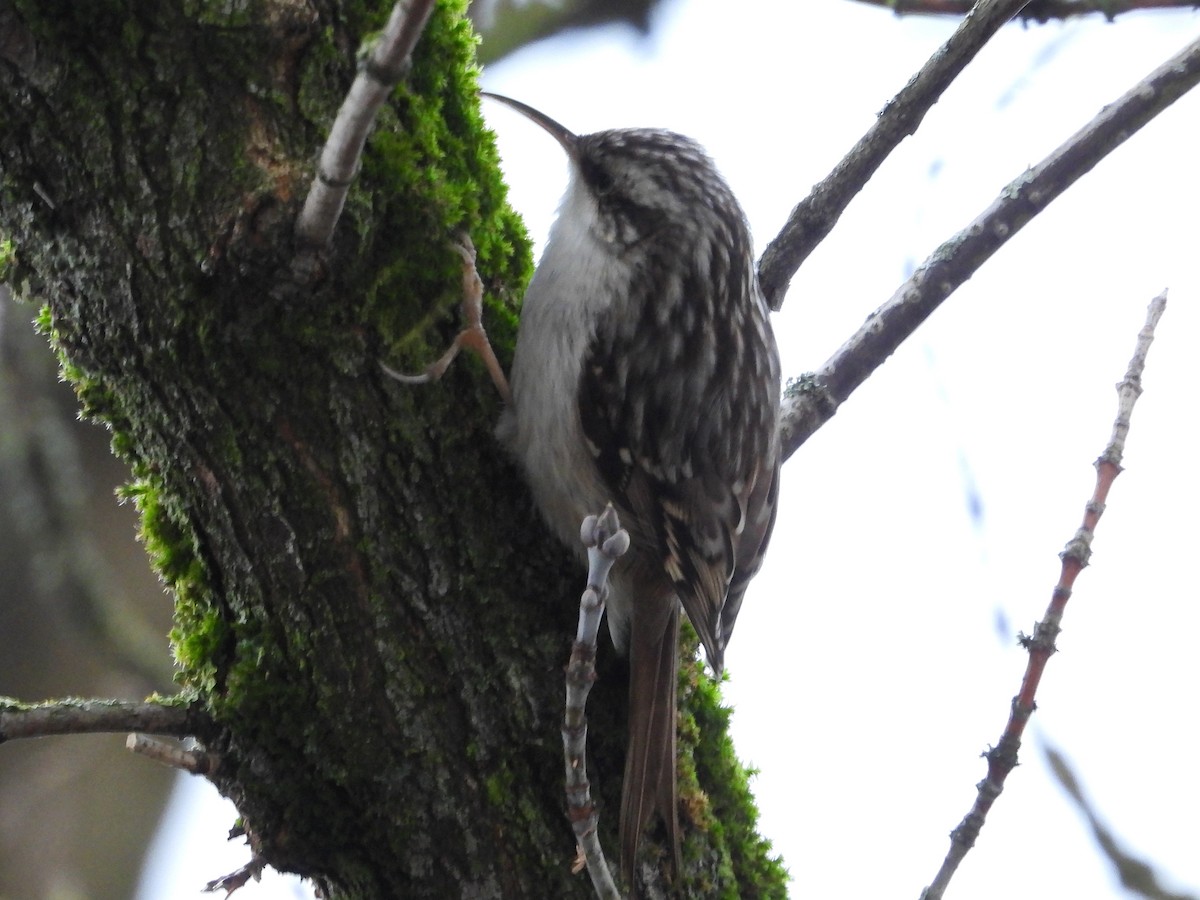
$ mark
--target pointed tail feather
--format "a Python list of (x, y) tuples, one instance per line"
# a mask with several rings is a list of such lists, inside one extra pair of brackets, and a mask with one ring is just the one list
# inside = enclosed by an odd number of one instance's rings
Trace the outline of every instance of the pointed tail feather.
[(678, 873), (680, 854), (676, 776), (676, 702), (678, 655), (679, 603), (671, 596), (668, 609), (661, 606), (662, 601), (654, 600), (634, 607), (634, 618), (641, 614), (651, 621), (634, 624), (630, 660), (629, 737), (622, 794), (620, 832), (622, 875), (636, 898), (638, 890), (633, 874), (635, 858), (643, 829), (654, 812), (658, 812), (664, 820), (668, 840), (673, 852), (672, 863)]

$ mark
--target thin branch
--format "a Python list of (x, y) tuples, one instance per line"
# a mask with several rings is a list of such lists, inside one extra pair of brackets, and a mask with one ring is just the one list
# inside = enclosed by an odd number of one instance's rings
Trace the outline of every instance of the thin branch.
[(620, 898), (598, 837), (598, 813), (591, 797), (586, 768), (586, 749), (587, 727), (585, 708), (588, 695), (596, 679), (595, 666), (598, 630), (603, 617), (608, 575), (615, 561), (629, 549), (629, 534), (621, 528), (615, 511), (610, 504), (601, 516), (588, 516), (581, 526), (581, 540), (587, 548), (589, 564), (588, 584), (581, 598), (577, 633), (566, 670), (566, 699), (562, 734), (566, 771), (566, 789), (568, 812), (577, 841), (579, 860), (586, 866), (597, 896), (603, 900), (616, 900)]
[(829, 233), (846, 207), (903, 139), (916, 131), (925, 114), (992, 36), (1023, 7), (1028, 0), (980, 0), (954, 33), (880, 113), (874, 124), (835, 168), (792, 212), (780, 233), (767, 247), (759, 263), (758, 272), (761, 286), (772, 309), (780, 309), (792, 277), (806, 258)]
[(203, 737), (213, 732), (213, 723), (200, 704), (182, 704), (171, 701), (159, 702), (135, 702), (115, 700), (87, 700), (71, 698), (34, 704), (29, 704), (5, 697), (0, 699), (0, 745), (8, 740), (56, 735), (137, 731), (179, 737), (196, 736)]
[(1159, 113), (1200, 82), (1200, 38), (1183, 49), (1109, 106), (1034, 168), (1017, 177), (973, 223), (940, 246), (882, 307), (873, 312), (861, 328), (814, 374), (790, 384), (785, 392), (781, 423), (785, 459), (834, 414), (840, 405), (954, 290), (974, 274), (982, 264), (1046, 206)]
[[(1061, 20), (1100, 13), (1107, 21), (1113, 21), (1117, 15), (1130, 11), (1154, 9), (1183, 9), (1200, 7), (1194, 0), (1032, 0), (1018, 16), (1022, 21), (1042, 24), (1054, 20)], [(898, 15), (916, 14), (929, 15), (964, 15), (973, 5), (971, 0), (857, 0), (862, 3), (888, 8)]]
[(993, 804), (1002, 792), (1007, 776), (1017, 764), (1017, 756), (1024, 730), (1035, 709), (1036, 693), (1049, 658), (1056, 651), (1055, 640), (1061, 629), (1061, 621), (1076, 578), (1087, 564), (1095, 529), (1103, 512), (1111, 485), (1119, 473), (1133, 405), (1141, 392), (1141, 377), (1156, 325), (1166, 305), (1166, 292), (1151, 301), (1145, 325), (1139, 334), (1135, 351), (1124, 378), (1117, 386), (1119, 398), (1118, 411), (1111, 440), (1096, 462), (1097, 480), (1093, 495), (1086, 505), (1083, 524), (1061, 554), (1061, 573), (1044, 618), (1035, 624), (1033, 636), (1020, 635), (1020, 640), (1030, 655), (1019, 692), (1012, 700), (1010, 715), (998, 744), (986, 752), (987, 775), (977, 786), (977, 797), (971, 810), (951, 835), (951, 847), (933, 882), (921, 895), (922, 900), (940, 900), (959, 864), (973, 845)]
[(177, 744), (164, 741), (142, 734), (130, 733), (126, 741), (126, 749), (130, 751), (174, 768), (196, 775), (209, 775), (218, 768), (219, 756), (197, 749), (188, 749)]
[(614, 24), (633, 29), (643, 36), (650, 34), (653, 14), (666, 0), (573, 0), (569, 3), (531, 3), (526, 0), (499, 0), (489, 3), (470, 3), (467, 13), (482, 38), (477, 56), (479, 62), (486, 67), (527, 46), (571, 30), (579, 30)]
[(317, 172), (296, 226), (297, 236), (309, 246), (324, 246), (329, 240), (342, 210), (347, 193), (359, 169), (362, 151), (379, 109), (408, 69), (412, 51), (424, 30), (434, 5), (434, 0), (401, 0), (394, 7), (385, 28), (375, 39), (336, 118), (322, 153)]
[(1132, 895), (1150, 900), (1197, 900), (1194, 894), (1176, 893), (1163, 885), (1155, 867), (1124, 849), (1113, 834), (1103, 823), (1084, 793), (1083, 789), (1066, 759), (1052, 746), (1046, 744), (1043, 748), (1048, 763), (1056, 779), (1068, 794), (1078, 809), (1087, 819), (1100, 850), (1113, 866), (1115, 872), (1121, 883)]

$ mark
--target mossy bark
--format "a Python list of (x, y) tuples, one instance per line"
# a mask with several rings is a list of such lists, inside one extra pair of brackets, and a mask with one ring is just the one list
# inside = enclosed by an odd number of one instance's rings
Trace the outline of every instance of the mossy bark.
[[(414, 388), (391, 382), (377, 364), (418, 370), (453, 335), (461, 281), (452, 235), (461, 229), (473, 237), (490, 302), (484, 317), (503, 358), (516, 326), (512, 306), (529, 271), (528, 243), (504, 196), (494, 148), (477, 112), (471, 35), (458, 2), (441, 3), (371, 140), (332, 245), (318, 254), (297, 246), (292, 230), (320, 145), (354, 73), (355, 51), (388, 14), (387, 3), (30, 2), (8, 3), (9, 33), (0, 45), (0, 235), (13, 241), (7, 276), (23, 297), (45, 303), (44, 321), (87, 414), (111, 426), (115, 451), (132, 462), (147, 549), (177, 599), (173, 642), (182, 687), (206, 703), (220, 729), (209, 745), (224, 761), (212, 780), (239, 805), (256, 846), (272, 865), (309, 876), (331, 897), (588, 896), (586, 878), (569, 874), (573, 845), (563, 812), (560, 738), (562, 678), (582, 575), (539, 525), (520, 479), (491, 437), (499, 402), (479, 365), (460, 362), (438, 386)], [(718, 700), (688, 668), (685, 696), (696, 697), (706, 753), (696, 755), (699, 789), (685, 766), (684, 794), (692, 798), (684, 894), (779, 896), (782, 879), (755, 835), (742, 775), (722, 739)], [(593, 693), (591, 752), (609, 834), (615, 826), (623, 743), (623, 683), (619, 668), (601, 673), (609, 687)], [(731, 801), (738, 826), (714, 827)]]

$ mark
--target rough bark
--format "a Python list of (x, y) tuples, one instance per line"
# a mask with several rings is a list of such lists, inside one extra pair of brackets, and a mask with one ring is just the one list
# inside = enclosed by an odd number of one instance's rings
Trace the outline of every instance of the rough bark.
[[(504, 198), (491, 139), (481, 125), (475, 93), (472, 37), (459, 2), (441, 3), (371, 141), (332, 245), (316, 253), (296, 245), (292, 230), (321, 142), (354, 72), (355, 50), (388, 13), (388, 3), (99, 1), (8, 3), (0, 52), (0, 237), (12, 239), (14, 258), (5, 277), (23, 298), (46, 304), (42, 318), (87, 414), (110, 425), (116, 451), (131, 462), (147, 550), (177, 599), (173, 646), (182, 687), (206, 704), (219, 729), (208, 745), (223, 761), (212, 780), (238, 804), (258, 850), (272, 865), (311, 877), (329, 897), (587, 896), (587, 881), (568, 872), (573, 846), (564, 814), (560, 737), (562, 678), (582, 575), (536, 520), (523, 486), (490, 434), (499, 404), (479, 366), (460, 363), (435, 387), (411, 388), (387, 380), (377, 363), (420, 369), (453, 333), (460, 278), (450, 236), (461, 228), (473, 237), (490, 300), (485, 319), (502, 355), (516, 327), (512, 307), (528, 271), (527, 240)], [(732, 760), (715, 691), (685, 667), (683, 747), (702, 747), (682, 764), (689, 815), (685, 895), (782, 896), (781, 875), (754, 832), (743, 773)], [(594, 774), (613, 829), (623, 753), (623, 674), (610, 666), (592, 700)]]
[[(0, 284), (0, 693), (31, 698), (101, 695), (137, 696), (171, 688), (171, 665), (162, 637), (170, 626), (170, 606), (135, 540), (136, 511), (113, 503), (113, 488), (129, 479), (128, 469), (109, 452), (109, 436), (103, 429), (77, 420), (78, 405), (70, 388), (57, 380), (58, 363), (29, 324), (33, 309), (14, 303)], [(174, 779), (166, 768), (137, 765), (115, 735), (88, 735), (9, 743), (0, 750), (0, 897), (45, 898), (67, 890), (86, 897), (128, 897)]]

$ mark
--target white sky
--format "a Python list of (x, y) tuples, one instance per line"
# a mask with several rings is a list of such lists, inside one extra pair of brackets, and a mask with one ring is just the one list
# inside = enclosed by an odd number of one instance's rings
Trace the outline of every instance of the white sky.
[[(1115, 412), (1116, 392), (1150, 299), (1166, 286), (1171, 298), (1149, 360), (1124, 464), (1098, 531), (1092, 564), (1078, 580), (1017, 769), (948, 893), (951, 898), (1126, 897), (1093, 846), (1087, 827), (1046, 772), (1039, 748), (1047, 738), (1068, 755), (1097, 809), (1127, 848), (1149, 859), (1177, 888), (1200, 892), (1200, 768), (1197, 764), (1200, 608), (1193, 568), (1200, 494), (1196, 457), (1200, 316), (1200, 92), (1193, 92), (1131, 140), (1015, 238), (937, 313), (785, 467), (782, 508), (768, 564), (750, 591), (727, 657), (736, 746), (757, 775), (763, 829), (792, 871), (794, 896), (917, 896), (935, 873), (985, 771), (979, 753), (998, 740), (1027, 658), (1014, 639), (1041, 617), (1058, 574), (1058, 553), (1079, 525)], [(647, 40), (619, 27), (541, 43), (487, 70), (484, 87), (522, 99), (580, 132), (630, 125), (670, 126), (705, 143), (747, 210), (761, 250), (800, 200), (869, 126), (875, 114), (954, 28), (949, 20), (903, 18), (845, 0), (716, 3), (670, 4)], [(776, 327), (789, 376), (817, 368), (939, 243), (971, 220), (1005, 185), (1200, 32), (1200, 13), (1125, 15), (1112, 25), (1096, 21), (1003, 30), (872, 182), (797, 276)], [(233, 814), (202, 781), (180, 789), (216, 812), (182, 805), (169, 829), (187, 849), (154, 848), (144, 898), (200, 898), (204, 882), (245, 862), (245, 851), (222, 840)], [(544, 132), (497, 104), (484, 106), (499, 139), (516, 206), (541, 244), (564, 186), (567, 162)], [(243, 890), (249, 898), (312, 896), (276, 875)]]

